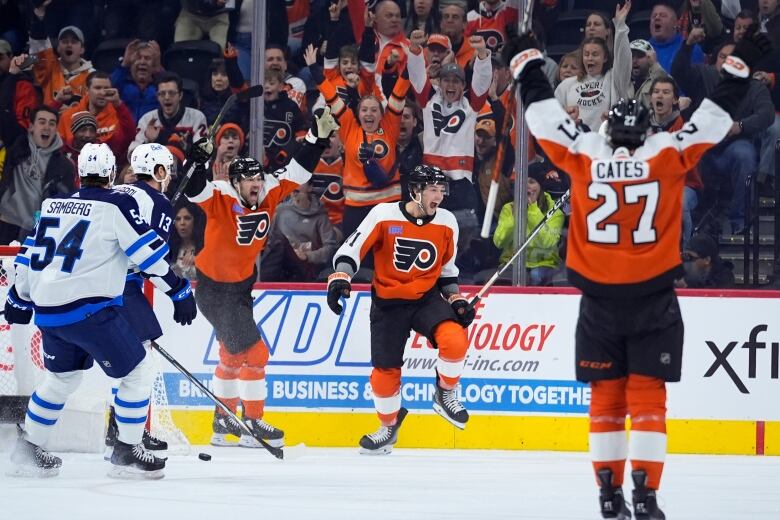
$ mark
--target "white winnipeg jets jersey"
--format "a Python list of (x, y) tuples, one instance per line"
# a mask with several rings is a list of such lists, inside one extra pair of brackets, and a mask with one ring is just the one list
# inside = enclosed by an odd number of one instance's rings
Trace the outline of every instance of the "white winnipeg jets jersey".
[(85, 188), (69, 196), (44, 199), (39, 221), (32, 235), (26, 239), (15, 261), (17, 272), (15, 287), (20, 297), (33, 302), (36, 315), (35, 323), (40, 326), (59, 326), (77, 322), (107, 306), (121, 304), (129, 257), (142, 271), (151, 275), (172, 277), (166, 258), (169, 248), (165, 241), (141, 218), (138, 206), (133, 198), (118, 192), (101, 188)]

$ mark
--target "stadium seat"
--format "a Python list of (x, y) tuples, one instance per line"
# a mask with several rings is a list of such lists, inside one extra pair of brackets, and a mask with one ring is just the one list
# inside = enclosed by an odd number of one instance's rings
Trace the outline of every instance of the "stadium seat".
[(589, 11), (585, 10), (576, 10), (564, 13), (556, 20), (553, 30), (549, 31), (547, 38), (548, 49), (553, 46), (558, 45), (579, 45), (584, 36), (583, 28)]
[(199, 84), (195, 80), (188, 78), (182, 78), (182, 84), (183, 96), (182, 100), (185, 106), (197, 109), (199, 104)]
[(629, 36), (630, 40), (641, 39), (650, 39), (650, 23), (651, 11), (646, 10), (630, 14), (628, 23), (629, 29)]
[(562, 44), (558, 45), (553, 45), (547, 46), (546, 51), (548, 57), (552, 59), (557, 63), (559, 63), (562, 56), (577, 49), (578, 46), (573, 44)]
[(133, 40), (127, 39), (111, 39), (103, 41), (99, 44), (93, 53), (91, 61), (93, 66), (96, 70), (105, 72), (110, 74), (117, 66), (121, 64), (121, 60), (125, 52), (125, 47)]
[(200, 83), (206, 80), (209, 66), (213, 59), (220, 57), (222, 54), (220, 46), (216, 43), (209, 40), (193, 40), (173, 43), (164, 54), (163, 59), (164, 66), (167, 70), (175, 72), (183, 78), (188, 78)]

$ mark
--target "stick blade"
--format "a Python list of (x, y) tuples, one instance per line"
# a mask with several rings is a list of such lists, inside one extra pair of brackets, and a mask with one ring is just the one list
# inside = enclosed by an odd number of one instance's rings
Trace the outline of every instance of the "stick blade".
[(238, 101), (244, 102), (252, 98), (258, 97), (262, 95), (264, 90), (262, 85), (254, 85), (244, 90), (237, 93)]

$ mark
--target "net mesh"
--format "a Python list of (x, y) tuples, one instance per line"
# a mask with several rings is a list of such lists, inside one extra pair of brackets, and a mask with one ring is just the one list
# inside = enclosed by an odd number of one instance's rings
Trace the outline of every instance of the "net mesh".
[[(35, 325), (10, 325), (0, 318), (0, 396), (30, 396), (41, 381), (45, 371), (43, 363), (41, 333)], [(169, 454), (187, 454), (190, 450), (190, 445), (186, 437), (174, 422), (168, 402), (167, 394), (158, 354), (154, 353), (157, 372), (152, 391), (150, 428), (152, 435), (166, 441), (169, 446)], [(8, 247), (0, 247), (0, 305), (4, 304), (8, 292), (14, 281), (14, 259), (18, 248)], [(69, 401), (68, 407), (72, 399), (79, 397), (76, 393)], [(106, 405), (111, 395), (106, 394)]]

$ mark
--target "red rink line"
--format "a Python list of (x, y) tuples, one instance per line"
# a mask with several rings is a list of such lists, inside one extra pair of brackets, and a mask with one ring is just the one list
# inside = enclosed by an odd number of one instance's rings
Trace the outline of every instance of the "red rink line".
[(765, 455), (765, 421), (756, 421), (756, 455)]

